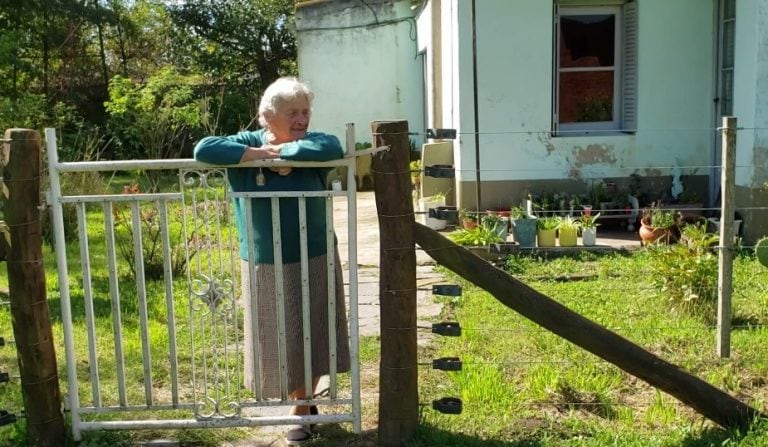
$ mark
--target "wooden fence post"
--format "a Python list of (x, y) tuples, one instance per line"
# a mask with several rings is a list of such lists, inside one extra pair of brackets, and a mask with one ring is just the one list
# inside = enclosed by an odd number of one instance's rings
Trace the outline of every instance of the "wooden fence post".
[(730, 358), (730, 338), (732, 311), (732, 304), (731, 299), (732, 291), (733, 253), (735, 182), (735, 161), (737, 117), (723, 117), (722, 146), (721, 200), (719, 265), (718, 274), (718, 301), (717, 324), (717, 353), (722, 358)]
[(372, 169), (380, 233), (380, 282), (381, 348), (379, 398), (379, 445), (385, 447), (402, 445), (415, 434), (418, 424), (418, 384), (416, 317), (416, 259), (413, 229), (414, 215), (409, 169), (410, 152), (407, 121), (372, 122), (373, 147), (390, 146), (389, 151), (383, 151), (373, 156)]
[(19, 361), (23, 399), (27, 421), (27, 438), (30, 446), (60, 446), (65, 444), (66, 433), (61, 407), (61, 398), (46, 290), (45, 274), (42, 259), (42, 231), (40, 217), (41, 137), (36, 131), (24, 129), (10, 129), (5, 132), (0, 161), (3, 166), (3, 182), (0, 195), (3, 205), (5, 219), (10, 235), (10, 242), (7, 248), (7, 262), (10, 302), (15, 342)]

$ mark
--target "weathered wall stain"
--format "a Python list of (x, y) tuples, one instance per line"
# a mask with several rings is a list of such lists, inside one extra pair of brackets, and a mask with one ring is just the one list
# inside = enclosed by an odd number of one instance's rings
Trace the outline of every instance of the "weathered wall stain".
[(573, 149), (572, 153), (575, 157), (574, 166), (581, 167), (585, 165), (605, 164), (610, 165), (615, 165), (617, 161), (614, 151), (615, 147), (612, 145), (592, 144), (585, 147), (577, 146)]
[(543, 134), (538, 134), (537, 138), (542, 145), (544, 145), (545, 149), (547, 152), (547, 156), (551, 155), (555, 150), (556, 149), (554, 145), (551, 141), (551, 138), (549, 134), (545, 134), (541, 133)]
[(768, 147), (759, 147), (757, 146), (753, 148), (753, 173), (751, 185), (754, 188), (761, 188), (768, 180)]

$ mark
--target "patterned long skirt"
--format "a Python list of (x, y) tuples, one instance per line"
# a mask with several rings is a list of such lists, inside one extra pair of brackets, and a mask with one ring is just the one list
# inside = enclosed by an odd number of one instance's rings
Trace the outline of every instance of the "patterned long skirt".
[[(244, 313), (244, 385), (255, 393), (260, 385), (261, 398), (280, 398), (280, 372), (275, 277), (275, 266), (271, 264), (257, 264), (255, 285), (251, 285), (249, 279), (248, 261), (241, 261), (242, 290)], [(301, 273), (300, 262), (283, 265), (287, 367), (287, 393), (305, 386), (304, 375), (304, 354)], [(329, 337), (327, 287), (328, 280), (326, 255), (309, 259), (309, 278), (312, 376), (319, 377), (329, 373)], [(336, 253), (335, 285), (336, 295), (336, 344), (337, 372), (349, 371), (350, 361), (347, 319), (340, 259)], [(261, 372), (258, 385), (254, 371), (253, 352), (254, 342), (258, 343)], [(252, 305), (257, 305), (258, 337), (254, 337), (252, 321)]]

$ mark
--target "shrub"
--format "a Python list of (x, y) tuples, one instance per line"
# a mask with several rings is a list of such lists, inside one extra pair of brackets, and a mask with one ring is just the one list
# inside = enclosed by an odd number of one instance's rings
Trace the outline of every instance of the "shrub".
[(698, 225), (686, 225), (682, 231), (683, 243), (672, 245), (649, 245), (651, 279), (653, 284), (666, 294), (673, 309), (695, 315), (700, 315), (709, 321), (714, 320), (717, 300), (718, 261), (711, 247), (718, 242), (718, 236), (706, 232), (705, 227)]
[[(139, 213), (142, 241), (142, 248), (145, 276), (147, 280), (155, 280), (162, 279), (164, 275), (161, 224), (159, 213), (154, 203), (149, 202), (144, 206), (140, 206)], [(185, 247), (189, 247), (189, 261), (196, 255), (195, 247), (199, 244), (192, 243), (198, 232), (194, 229), (188, 231), (189, 241), (184, 241), (184, 222), (182, 218), (182, 210), (179, 206), (168, 207), (168, 225), (167, 229), (170, 242), (170, 260), (171, 272), (174, 277), (182, 276), (186, 271), (187, 259)], [(115, 229), (115, 241), (119, 255), (128, 265), (132, 275), (136, 277), (136, 269), (134, 251), (133, 226), (131, 206), (125, 203), (115, 204), (113, 214)], [(141, 193), (136, 183), (124, 187), (123, 194), (136, 194)]]

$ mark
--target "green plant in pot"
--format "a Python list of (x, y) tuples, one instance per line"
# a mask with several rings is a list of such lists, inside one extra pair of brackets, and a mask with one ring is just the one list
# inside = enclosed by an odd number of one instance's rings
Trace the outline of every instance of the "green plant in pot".
[(459, 245), (466, 246), (489, 246), (492, 244), (501, 242), (504, 240), (492, 229), (483, 225), (477, 225), (476, 227), (468, 229), (464, 228), (450, 234), (450, 238)]
[(532, 248), (536, 246), (537, 224), (537, 219), (528, 215), (522, 207), (517, 206), (510, 209), (510, 223), (514, 239), (521, 248)]
[(481, 224), (486, 227), (490, 229), (494, 232), (500, 237), (502, 241), (506, 239), (507, 232), (508, 220), (496, 213), (487, 213), (482, 217)]
[(562, 247), (573, 247), (577, 245), (578, 232), (581, 226), (581, 221), (569, 216), (559, 216), (558, 218), (557, 229), (559, 237), (559, 245)]
[(581, 229), (582, 237), (582, 242), (584, 246), (596, 246), (596, 235), (597, 227), (599, 224), (597, 221), (600, 216), (600, 212), (595, 215), (587, 214), (583, 214), (580, 218)]
[(651, 207), (644, 210), (641, 219), (641, 225), (639, 231), (639, 235), (644, 246), (650, 243), (669, 243), (676, 242), (678, 238), (678, 233), (677, 229), (680, 221), (680, 216), (672, 210), (662, 208), (657, 204), (653, 204)]
[(537, 238), (539, 247), (555, 247), (557, 229), (559, 222), (559, 218), (552, 216), (548, 216), (537, 219)]
[(478, 225), (478, 221), (477, 214), (470, 211), (466, 209), (461, 209), (459, 212), (459, 217), (462, 228), (468, 229), (472, 229)]

